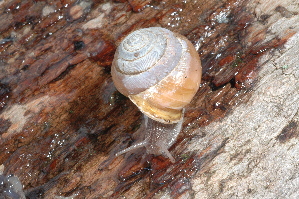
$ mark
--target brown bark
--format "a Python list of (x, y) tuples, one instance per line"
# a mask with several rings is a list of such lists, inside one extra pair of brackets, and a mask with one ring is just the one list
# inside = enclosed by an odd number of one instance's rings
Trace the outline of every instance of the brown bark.
[[(58, 196), (81, 198), (160, 198), (164, 196), (170, 198), (285, 198), (298, 197), (297, 155), (298, 147), (298, 91), (299, 87), (298, 58), (298, 3), (291, 1), (263, 1), (250, 0), (200, 1), (101, 1), (33, 1), (7, 0), (0, 3), (0, 164), (4, 164), (4, 173), (18, 176), (23, 185), (27, 197), (54, 198)], [(115, 153), (132, 144), (136, 137), (134, 133), (140, 125), (141, 115), (137, 108), (115, 89), (111, 80), (110, 67), (116, 47), (124, 36), (137, 29), (151, 26), (160, 26), (185, 35), (195, 46), (201, 57), (203, 69), (203, 80), (199, 91), (186, 110), (183, 131), (170, 151), (177, 161), (173, 164), (162, 156), (141, 158), (145, 152), (141, 149), (132, 155), (114, 157)]]

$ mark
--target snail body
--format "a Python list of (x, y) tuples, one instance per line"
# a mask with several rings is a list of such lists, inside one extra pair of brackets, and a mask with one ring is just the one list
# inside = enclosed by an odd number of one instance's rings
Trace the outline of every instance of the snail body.
[(158, 155), (162, 154), (168, 157), (173, 161), (175, 161), (167, 149), (175, 142), (176, 138), (180, 131), (182, 126), (184, 111), (184, 107), (189, 104), (199, 87), (201, 78), (201, 64), (199, 56), (194, 47), (188, 39), (183, 36), (160, 27), (152, 27), (135, 31), (129, 34), (121, 43), (116, 51), (112, 65), (111, 72), (113, 81), (117, 89), (124, 95), (128, 97), (140, 110), (145, 115), (144, 119), (145, 135), (144, 140), (118, 153), (117, 155), (127, 152), (136, 148), (145, 147), (148, 153)]

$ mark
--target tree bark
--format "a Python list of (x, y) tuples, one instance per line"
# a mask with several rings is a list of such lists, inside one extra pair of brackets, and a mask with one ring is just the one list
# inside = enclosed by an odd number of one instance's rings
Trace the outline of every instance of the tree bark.
[[(283, 0), (259, 1), (255, 0), (195, 1), (142, 1), (138, 0), (98, 1), (40, 1), (0, 0), (0, 164), (6, 177), (10, 174), (17, 176), (23, 185), (25, 195), (29, 198), (54, 198), (58, 197), (81, 198), (291, 198), (299, 198), (298, 153), (299, 91), (299, 32), (299, 5), (297, 1)], [(144, 150), (138, 150), (131, 154), (114, 157), (115, 153), (129, 146), (141, 136), (136, 132), (141, 122), (141, 113), (130, 101), (116, 90), (111, 79), (110, 68), (116, 47), (125, 36), (138, 28), (161, 26), (184, 35), (193, 43), (201, 57), (203, 72), (201, 87), (193, 100), (186, 109), (183, 128), (175, 144), (169, 150), (177, 162), (173, 163), (161, 156), (144, 155)]]

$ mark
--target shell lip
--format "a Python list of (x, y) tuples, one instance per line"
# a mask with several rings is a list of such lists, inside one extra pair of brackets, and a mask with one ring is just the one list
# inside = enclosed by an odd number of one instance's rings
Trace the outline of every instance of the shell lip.
[(161, 109), (150, 104), (147, 101), (140, 98), (136, 95), (128, 95), (129, 99), (138, 107), (141, 112), (150, 118), (156, 121), (166, 124), (170, 124), (177, 123), (182, 120), (183, 116), (183, 108), (181, 109), (171, 109), (169, 108)]

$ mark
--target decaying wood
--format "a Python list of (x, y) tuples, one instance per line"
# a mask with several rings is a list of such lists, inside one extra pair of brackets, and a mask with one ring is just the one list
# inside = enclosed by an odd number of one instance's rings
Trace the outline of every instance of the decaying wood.
[[(184, 1), (120, 0), (110, 1), (68, 0), (60, 1), (0, 0), (0, 165), (4, 165), (4, 174), (18, 176), (24, 187), (27, 198), (54, 198), (58, 197), (83, 198), (280, 198), (299, 198), (298, 158), (299, 86), (299, 32), (299, 4), (295, 1), (269, 0)], [(189, 37), (201, 56), (203, 68), (203, 81), (200, 89), (191, 104), (187, 107), (183, 130), (170, 151), (177, 160), (174, 164), (162, 156), (142, 158), (144, 151), (140, 150), (130, 155), (115, 157), (115, 153), (128, 146), (139, 136), (136, 132), (140, 125), (142, 115), (129, 100), (117, 92), (111, 80), (110, 67), (116, 47), (124, 36), (134, 30), (152, 26), (161, 26)]]

